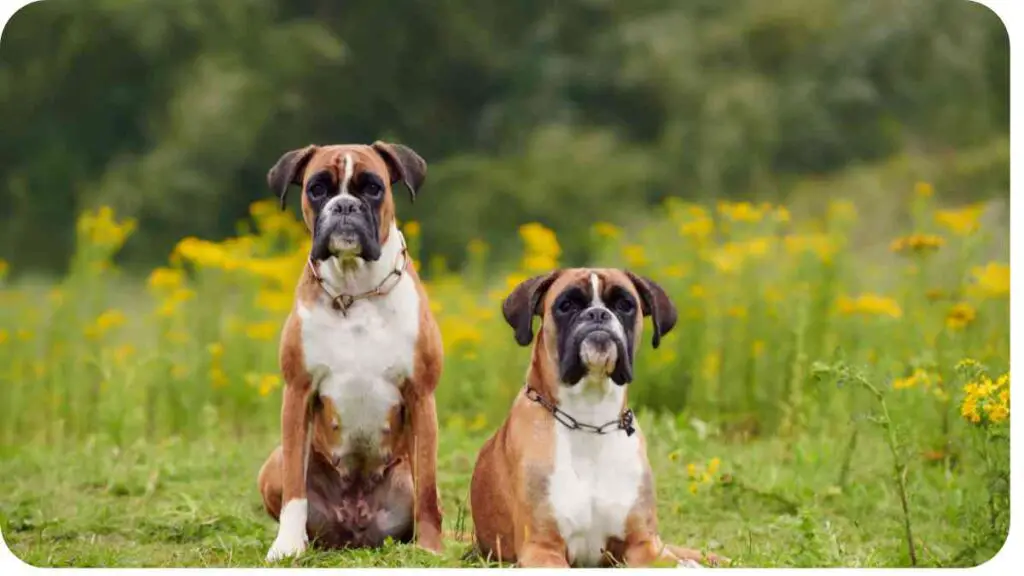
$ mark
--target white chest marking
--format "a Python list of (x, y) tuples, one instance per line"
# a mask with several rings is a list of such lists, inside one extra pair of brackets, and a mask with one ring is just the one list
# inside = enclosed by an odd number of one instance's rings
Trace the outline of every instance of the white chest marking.
[[(415, 346), (419, 330), (419, 297), (412, 277), (405, 275), (386, 296), (357, 300), (345, 314), (333, 309), (325, 298), (321, 298), (310, 308), (299, 306), (305, 364), (320, 395), (330, 399), (338, 415), (341, 433), (340, 445), (334, 447), (335, 456), (345, 456), (359, 444), (369, 447), (378, 447), (392, 410), (401, 400), (401, 385), (413, 375)], [(383, 247), (381, 259), (366, 270), (356, 271), (362, 277), (351, 279), (335, 278), (338, 268), (325, 262), (321, 268), (326, 283), (334, 280), (337, 292), (350, 288), (367, 290), (360, 285), (374, 286), (393, 268), (395, 251), (401, 247), (400, 233), (393, 228), (388, 241)]]
[[(560, 533), (566, 544), (570, 564), (583, 567), (599, 566), (608, 537), (624, 538), (627, 517), (639, 497), (643, 474), (638, 435), (627, 436), (623, 430), (601, 435), (567, 428), (555, 422), (555, 445), (554, 468), (549, 480), (549, 498)], [(619, 417), (624, 391), (609, 379), (601, 381), (585, 378), (571, 388), (561, 388), (559, 392), (560, 407), (582, 422), (600, 425)]]

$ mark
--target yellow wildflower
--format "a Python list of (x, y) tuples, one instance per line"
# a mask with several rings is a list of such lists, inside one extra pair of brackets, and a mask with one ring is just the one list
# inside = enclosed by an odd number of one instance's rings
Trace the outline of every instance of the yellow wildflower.
[(924, 234), (913, 234), (908, 236), (895, 239), (890, 245), (890, 250), (895, 253), (906, 253), (910, 252), (920, 254), (937, 250), (945, 244), (945, 240), (940, 236)]
[(181, 270), (162, 267), (153, 270), (149, 276), (147, 283), (151, 290), (157, 291), (178, 289), (184, 281), (184, 276)]
[(294, 296), (290, 292), (282, 291), (262, 290), (257, 294), (256, 301), (257, 307), (268, 312), (281, 313), (291, 310), (293, 303)]
[[(561, 249), (554, 232), (538, 223), (527, 223), (519, 227), (519, 234), (525, 245), (527, 254), (539, 256), (545, 256), (555, 261), (561, 253)], [(544, 268), (543, 272), (553, 267)]]
[(225, 388), (229, 383), (228, 375), (219, 367), (212, 367), (209, 373), (210, 386), (217, 389)]
[(695, 482), (690, 482), (688, 489), (691, 494), (696, 495), (698, 491), (699, 487), (697, 483)]
[(114, 349), (114, 356), (115, 360), (118, 364), (123, 365), (135, 354), (135, 348), (130, 344), (124, 344)]
[(646, 255), (643, 246), (636, 244), (631, 244), (623, 247), (622, 252), (628, 266), (632, 268), (641, 268), (646, 266), (649, 264), (649, 260)]
[(9, 339), (9, 334), (7, 330), (5, 329), (0, 329), (0, 345), (2, 345), (6, 343)]
[(467, 246), (467, 252), (472, 255), (479, 256), (484, 254), (488, 251), (488, 247), (487, 243), (482, 240), (474, 238), (470, 240)]
[(403, 231), (405, 235), (414, 238), (419, 237), (421, 230), (421, 225), (416, 221), (410, 221), (404, 224)]
[(837, 249), (835, 242), (828, 235), (822, 234), (805, 234), (803, 235), (788, 235), (783, 238), (785, 248), (788, 253), (793, 254), (810, 253), (816, 255), (819, 260), (826, 263), (830, 262)]
[(663, 276), (673, 278), (681, 278), (685, 277), (688, 271), (688, 267), (681, 265), (671, 265), (663, 267), (660, 271)]
[(857, 219), (857, 210), (855, 205), (851, 202), (847, 200), (835, 200), (829, 203), (828, 210), (828, 219), (838, 221), (852, 221)]
[(893, 318), (898, 318), (902, 317), (902, 311), (898, 303), (893, 299), (875, 294), (866, 293), (859, 295), (855, 298), (841, 294), (837, 302), (837, 306), (840, 312), (846, 315), (859, 314), (867, 316), (887, 316)]
[(265, 374), (260, 377), (258, 383), (258, 391), (261, 396), (265, 397), (281, 386), (281, 378), (276, 374), (271, 373), (269, 374)]
[(705, 298), (706, 292), (703, 286), (699, 284), (695, 284), (690, 287), (690, 296), (695, 299), (700, 299)]
[(953, 306), (947, 314), (946, 321), (946, 325), (952, 330), (961, 330), (973, 322), (976, 317), (976, 311), (970, 304), (962, 302)]
[(1010, 269), (1008, 265), (998, 263), (994, 262), (990, 262), (983, 267), (975, 267), (970, 271), (976, 283), (971, 287), (987, 297), (996, 298), (1008, 297), (1010, 290)]
[(940, 210), (936, 212), (934, 217), (936, 222), (958, 236), (966, 236), (972, 234), (978, 230), (980, 218), (984, 211), (984, 205), (979, 204), (975, 204), (958, 209)]
[(693, 479), (697, 477), (697, 471), (695, 463), (688, 463), (686, 468), (687, 472), (689, 478)]
[(915, 184), (914, 191), (916, 196), (922, 198), (931, 198), (934, 194), (934, 188), (931, 183), (920, 181)]
[(784, 224), (790, 222), (791, 217), (788, 209), (782, 206), (776, 208), (775, 214), (775, 218), (778, 223)]
[(714, 221), (709, 217), (704, 216), (684, 223), (679, 226), (679, 234), (684, 237), (699, 242), (701, 242), (708, 238), (714, 231)]
[(218, 342), (214, 342), (207, 345), (207, 350), (211, 357), (215, 359), (218, 359), (223, 356), (225, 348), (222, 343)]
[(721, 355), (716, 351), (712, 351), (704, 358), (703, 365), (703, 374), (706, 380), (713, 380), (719, 373), (721, 362)]
[(721, 463), (720, 458), (714, 456), (709, 462), (707, 472), (709, 475), (713, 475), (717, 472), (719, 468)]
[(741, 222), (757, 222), (761, 221), (764, 215), (762, 210), (748, 202), (726, 202), (722, 201), (717, 204), (717, 208), (720, 215), (732, 221)]
[(621, 234), (621, 230), (613, 224), (605, 222), (599, 222), (592, 225), (592, 230), (598, 237), (610, 239), (617, 239)]
[(279, 331), (279, 326), (277, 322), (271, 321), (266, 321), (257, 323), (251, 323), (246, 326), (246, 335), (249, 339), (267, 341), (271, 340), (277, 336)]
[(484, 429), (487, 425), (487, 420), (483, 413), (478, 413), (472, 421), (467, 425), (467, 430), (472, 431), (478, 431)]

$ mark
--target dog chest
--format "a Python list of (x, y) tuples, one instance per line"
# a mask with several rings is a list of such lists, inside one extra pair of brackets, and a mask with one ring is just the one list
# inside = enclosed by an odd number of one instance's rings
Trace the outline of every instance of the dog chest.
[(606, 435), (597, 435), (556, 425), (554, 467), (549, 484), (549, 498), (561, 535), (566, 543), (569, 562), (577, 566), (598, 566), (602, 560), (602, 551), (610, 537), (623, 538), (627, 519), (639, 495), (643, 472), (637, 436), (628, 436), (620, 430)]
[(418, 330), (419, 309), (418, 296), (412, 281), (406, 277), (387, 297), (357, 301), (345, 315), (323, 304), (299, 311), (302, 322), (302, 342), (305, 364), (321, 397), (329, 399), (333, 406), (341, 439), (335, 449), (336, 455), (346, 454), (357, 444), (380, 447), (380, 436), (386, 430), (392, 410), (401, 402), (401, 386), (412, 375)]

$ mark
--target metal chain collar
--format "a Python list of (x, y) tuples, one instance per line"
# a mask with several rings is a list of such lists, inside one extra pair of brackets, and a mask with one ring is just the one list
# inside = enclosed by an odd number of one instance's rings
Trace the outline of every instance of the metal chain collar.
[(557, 421), (571, 430), (579, 430), (601, 435), (618, 430), (626, 431), (627, 436), (631, 436), (635, 431), (633, 410), (627, 408), (618, 419), (611, 421), (599, 426), (580, 422), (542, 396), (533, 388), (527, 385), (525, 394), (527, 398), (539, 404), (549, 411)]
[(333, 295), (324, 283), (311, 258), (306, 261), (311, 272), (323, 291), (331, 298), (332, 307), (346, 315), (348, 310), (356, 301), (368, 298), (387, 295), (400, 282), (396, 281), (388, 285), (389, 281), (394, 278), (400, 280), (408, 266), (409, 261), (407, 248), (403, 237), (402, 240), (402, 248), (396, 257), (395, 265), (392, 271), (372, 290), (359, 294), (353, 295), (345, 294)]

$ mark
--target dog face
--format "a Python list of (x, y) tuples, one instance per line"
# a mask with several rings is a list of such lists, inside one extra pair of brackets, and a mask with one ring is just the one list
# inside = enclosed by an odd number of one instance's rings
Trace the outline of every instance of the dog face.
[(268, 185), (280, 197), (283, 210), (289, 187), (294, 184), (302, 186), (302, 212), (305, 223), (312, 236), (311, 259), (318, 261), (336, 257), (343, 260), (358, 258), (369, 262), (380, 259), (382, 245), (386, 242), (395, 217), (392, 184), (401, 180), (408, 187), (413, 199), (425, 179), (426, 162), (411, 149), (402, 145), (377, 142), (372, 145), (349, 145), (311, 146), (286, 152), (268, 173)]
[(504, 302), (503, 311), (506, 321), (514, 328), (517, 342), (525, 347), (533, 341), (532, 321), (534, 316), (542, 317), (541, 335), (537, 343), (557, 366), (560, 380), (565, 385), (573, 386), (586, 376), (609, 377), (619, 386), (632, 382), (634, 356), (643, 326), (643, 317), (650, 316), (654, 327), (653, 346), (657, 349), (661, 337), (674, 327), (677, 317), (676, 309), (662, 288), (652, 281), (624, 270), (610, 269), (568, 269), (530, 278), (517, 286)]

